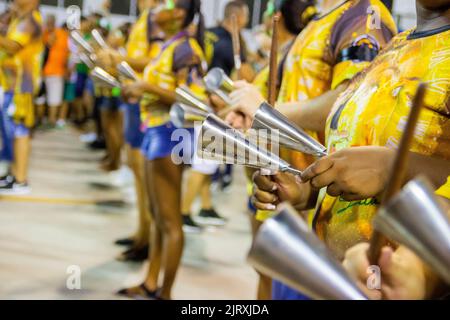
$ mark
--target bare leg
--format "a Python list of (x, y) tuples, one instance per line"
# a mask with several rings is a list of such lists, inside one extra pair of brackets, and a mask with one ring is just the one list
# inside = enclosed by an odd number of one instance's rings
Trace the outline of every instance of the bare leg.
[(69, 110), (69, 102), (65, 101), (64, 101), (62, 105), (58, 120), (66, 121), (68, 116)]
[(193, 203), (202, 190), (204, 184), (207, 177), (203, 174), (194, 171), (190, 171), (188, 179), (187, 186), (189, 186), (185, 191), (182, 199), (182, 203), (181, 212), (184, 214), (189, 214)]
[(149, 198), (146, 190), (144, 166), (144, 158), (139, 149), (132, 148), (127, 143), (126, 148), (127, 152), (128, 164), (134, 175), (138, 209), (138, 227), (135, 237), (134, 235), (136, 249), (148, 245), (150, 237), (150, 227), (151, 219)]
[(36, 118), (37, 116), (36, 123), (38, 124), (42, 124), (45, 116), (46, 107), (45, 104), (43, 105), (36, 105)]
[(22, 183), (27, 181), (28, 175), (28, 168), (30, 151), (31, 147), (30, 139), (29, 135), (28, 136), (15, 138), (14, 143), (14, 161), (12, 169), (12, 172), (18, 183)]
[[(262, 274), (257, 271), (259, 278), (258, 286), (257, 291), (257, 299), (260, 300), (270, 300), (272, 297), (272, 279), (266, 275)], [(251, 215), (250, 220), (251, 220), (252, 234), (252, 239), (254, 240), (256, 234), (262, 223), (261, 222), (256, 220), (254, 215)]]
[(48, 118), (49, 120), (49, 124), (53, 126), (57, 124), (56, 123), (57, 120), (60, 107), (58, 105), (57, 107), (53, 106), (49, 106), (48, 111), (49, 109), (49, 114)]
[(211, 186), (211, 176), (207, 175), (209, 176), (205, 176), (205, 180), (202, 186), (201, 193), (201, 208), (207, 210), (209, 210), (213, 208), (210, 186)]
[[(162, 159), (158, 159), (150, 162), (151, 178), (149, 181), (149, 191), (151, 195), (151, 201), (156, 222), (162, 234), (162, 268), (164, 271), (163, 283), (160, 291), (160, 296), (165, 299), (170, 299), (172, 288), (181, 259), (184, 243), (184, 235), (182, 229), (182, 223), (180, 207), (182, 171), (182, 167), (175, 165), (172, 161), (170, 156)], [(150, 272), (145, 282), (151, 290), (151, 285), (157, 282), (157, 273)], [(151, 259), (150, 266), (151, 271), (153, 262)]]

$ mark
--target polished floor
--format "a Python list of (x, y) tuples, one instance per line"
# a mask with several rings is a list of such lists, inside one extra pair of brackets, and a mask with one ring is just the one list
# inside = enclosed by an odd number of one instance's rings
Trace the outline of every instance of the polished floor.
[[(125, 286), (138, 284), (145, 272), (146, 264), (118, 262), (114, 259), (123, 249), (112, 244), (115, 239), (131, 234), (135, 227), (136, 213), (133, 203), (133, 187), (114, 187), (114, 177), (98, 170), (98, 160), (102, 157), (101, 153), (87, 150), (80, 141), (76, 132), (69, 128), (64, 130), (57, 130), (37, 133), (33, 141), (30, 180), (33, 192), (23, 197), (0, 197), (0, 299), (117, 299), (113, 292)], [(216, 194), (214, 198), (218, 211), (230, 220), (224, 228), (209, 229), (201, 234), (188, 234), (182, 263), (173, 293), (174, 299), (251, 299), (255, 298), (256, 274), (246, 263), (246, 255), (250, 246), (250, 229), (245, 207), (245, 185), (242, 171), (237, 169), (235, 182), (230, 192)], [(70, 290), (67, 286), (67, 282), (71, 283), (71, 265), (81, 271), (81, 289)]]

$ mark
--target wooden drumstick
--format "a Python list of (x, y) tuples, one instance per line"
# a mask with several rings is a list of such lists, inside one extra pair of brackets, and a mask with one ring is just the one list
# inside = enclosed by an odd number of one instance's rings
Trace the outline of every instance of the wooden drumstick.
[[(409, 151), (414, 135), (419, 116), (424, 103), (424, 98), (426, 87), (425, 83), (420, 83), (414, 97), (411, 109), (405, 129), (401, 139), (395, 160), (391, 170), (391, 177), (387, 185), (386, 190), (381, 201), (381, 205), (387, 204), (401, 189), (407, 173)], [(370, 246), (367, 254), (369, 261), (372, 265), (377, 265), (381, 254), (381, 250), (388, 242), (386, 238), (380, 233), (375, 230), (370, 241)]]
[(270, 54), (269, 67), (268, 91), (268, 102), (273, 108), (275, 105), (277, 93), (277, 88), (278, 66), (278, 29), (280, 17), (278, 13), (273, 16), (273, 23), (272, 38)]
[(241, 49), (240, 40), (239, 29), (238, 25), (237, 16), (234, 14), (232, 17), (232, 41), (234, 60), (235, 66), (236, 72), (237, 70), (238, 79), (241, 79), (241, 68), (242, 64), (241, 55)]

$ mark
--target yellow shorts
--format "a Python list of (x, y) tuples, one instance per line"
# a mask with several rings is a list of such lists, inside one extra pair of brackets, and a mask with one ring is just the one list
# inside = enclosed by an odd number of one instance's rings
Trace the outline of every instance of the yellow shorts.
[(35, 122), (34, 106), (33, 101), (33, 94), (29, 93), (14, 93), (14, 102), (15, 108), (13, 116), (14, 122), (22, 124), (29, 128), (33, 127)]

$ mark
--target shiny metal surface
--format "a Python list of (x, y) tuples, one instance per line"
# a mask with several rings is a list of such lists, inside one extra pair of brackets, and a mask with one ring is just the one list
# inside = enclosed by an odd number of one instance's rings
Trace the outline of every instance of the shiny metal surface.
[(79, 54), (79, 57), (82, 63), (84, 63), (89, 69), (93, 69), (95, 66), (94, 62), (91, 59), (86, 53), (83, 52)]
[(347, 274), (340, 263), (330, 253), (324, 244), (309, 228), (307, 224), (289, 204), (281, 204), (278, 215), (268, 220), (260, 227), (248, 256), (249, 263), (259, 271), (296, 289), (308, 296), (315, 299), (350, 300), (363, 300), (367, 299)]
[(232, 128), (217, 116), (210, 114), (205, 120), (201, 128), (197, 153), (200, 158), (217, 161), (229, 164), (237, 164), (262, 169), (267, 169), (271, 171), (277, 171), (288, 172), (299, 176), (301, 172), (291, 167), (290, 164), (283, 160), (273, 153), (252, 143), (240, 132)]
[(448, 214), (448, 210), (441, 205), (434, 194), (434, 189), (428, 181), (424, 177), (419, 177), (406, 185), (401, 192), (394, 197), (388, 204), (379, 211), (374, 220), (374, 227), (389, 238), (406, 246), (412, 250), (441, 276), (450, 285), (450, 223)]
[(81, 47), (87, 52), (90, 54), (94, 54), (95, 52), (93, 48), (82, 36), (78, 31), (74, 30), (75, 31), (71, 31), (70, 35), (71, 37), (79, 47)]
[(108, 49), (109, 47), (103, 37), (97, 29), (93, 29), (91, 32), (93, 38), (100, 48), (104, 49)]
[(140, 80), (139, 77), (135, 71), (127, 62), (123, 61), (117, 65), (117, 70), (120, 74), (121, 75), (126, 78), (134, 81), (138, 81)]
[(106, 86), (113, 88), (117, 87), (120, 88), (121, 84), (118, 80), (103, 69), (99, 67), (95, 67), (91, 72), (91, 75), (94, 81), (96, 81)]
[(267, 104), (263, 104), (256, 113), (253, 121), (252, 128), (256, 130), (256, 132), (260, 129), (264, 129), (269, 131), (274, 130), (278, 130), (279, 140), (279, 144), (293, 150), (299, 151), (308, 154), (321, 157), (327, 155), (327, 151), (325, 147), (309, 135), (302, 129), (295, 125), (279, 112)]
[(194, 107), (184, 104), (180, 103), (176, 103), (171, 106), (170, 115), (172, 123), (178, 128), (193, 128), (196, 122), (200, 122), (204, 120), (208, 115), (208, 113), (204, 111)]
[(213, 112), (212, 108), (195, 96), (195, 94), (187, 88), (185, 87), (177, 87), (175, 90), (177, 103), (178, 102), (192, 106), (204, 111), (208, 113), (212, 113)]
[(214, 92), (214, 91), (219, 89), (226, 93), (231, 93), (229, 92), (233, 91), (234, 86), (234, 82), (228, 77), (222, 69), (218, 68), (212, 68), (204, 78), (204, 82), (206, 87), (210, 92)]

